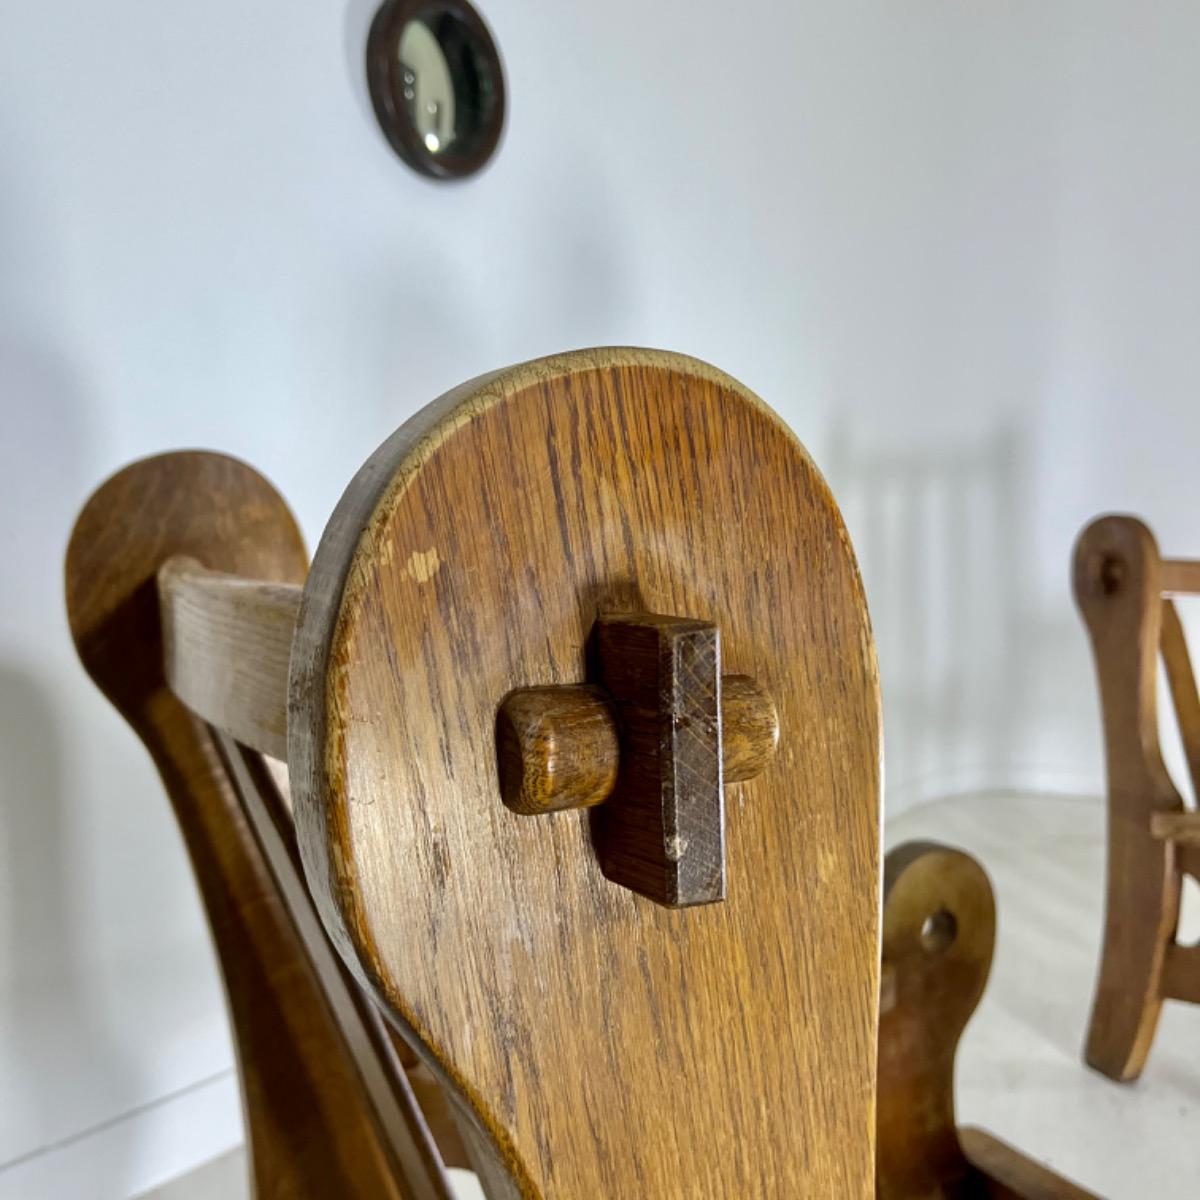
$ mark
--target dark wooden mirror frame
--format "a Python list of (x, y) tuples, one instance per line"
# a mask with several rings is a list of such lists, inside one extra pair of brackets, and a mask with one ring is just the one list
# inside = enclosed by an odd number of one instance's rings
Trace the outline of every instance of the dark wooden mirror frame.
[[(382, 130), (392, 148), (409, 166), (426, 177), (442, 180), (461, 179), (475, 174), (490, 160), (499, 145), (506, 114), (506, 96), (503, 65), (492, 34), (476, 9), (466, 0), (385, 0), (376, 14), (369, 31), (366, 56), (367, 76), (372, 104)], [(404, 29), (411, 20), (448, 17), (460, 25), (483, 66), (481, 85), (481, 113), (477, 127), (440, 153), (430, 152), (409, 117), (404, 102), (398, 48)]]

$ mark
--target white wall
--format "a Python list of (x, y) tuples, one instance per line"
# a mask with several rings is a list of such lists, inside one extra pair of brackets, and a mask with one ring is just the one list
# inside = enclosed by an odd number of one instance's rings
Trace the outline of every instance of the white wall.
[(0, 1196), (68, 1195), (48, 1165), (72, 1156), (87, 1179), (68, 1194), (124, 1195), (236, 1138), (230, 1052), (206, 935), (170, 815), (141, 751), (75, 665), (60, 605), (60, 559), (72, 516), (95, 483), (134, 456), (170, 447), (208, 445), (248, 458), (281, 486), (314, 542), (343, 484), (377, 442), (415, 408), (457, 382), (496, 365), (575, 346), (629, 341), (693, 352), (738, 375), (786, 415), (832, 477), (859, 544), (880, 642), (887, 705), (889, 801), (895, 808), (958, 791), (997, 787), (1100, 791), (1101, 777), (1090, 666), (1066, 585), (1070, 539), (1089, 514), (1114, 506), (1144, 513), (1174, 552), (1196, 552), (1200, 243), (1197, 224), (1200, 7), (1180, 2), (825, 3), (484, 0), (509, 71), (509, 135), (493, 167), (471, 184), (443, 187), (413, 176), (386, 149), (368, 112), (359, 63), (371, 0), (177, 6), (140, 0), (9, 5), (0, 50), (0, 544), (5, 564), (0, 617), (0, 1157)]

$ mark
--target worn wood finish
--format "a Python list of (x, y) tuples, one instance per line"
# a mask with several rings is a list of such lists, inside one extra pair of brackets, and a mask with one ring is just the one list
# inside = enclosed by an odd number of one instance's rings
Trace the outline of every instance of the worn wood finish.
[(87, 671), (145, 743), (163, 780), (184, 837), (221, 962), (242, 1083), (253, 1184), (259, 1200), (411, 1197), (437, 1195), (406, 1180), (345, 1053), (336, 1022), (206, 725), (183, 706), (167, 687), (156, 580), (160, 566), (172, 555), (188, 555), (219, 571), (284, 583), (299, 583), (306, 574), (306, 555), (298, 529), (286, 506), (269, 484), (242, 462), (213, 454), (181, 453), (144, 460), (116, 474), (89, 499), (72, 532), (66, 560), (66, 600), (73, 639)]
[[(313, 561), (292, 658), (289, 752), (294, 806), (309, 883), (341, 949), (438, 1076), (473, 1114), (470, 1139), (491, 1191), (567, 1200), (593, 1197), (867, 1196), (872, 1193), (879, 789), (879, 703), (873, 646), (854, 557), (829, 490), (792, 434), (744, 388), (709, 367), (677, 356), (621, 350), (573, 354), (497, 373), (459, 388), (412, 419), (369, 460), (339, 504)], [(725, 668), (757, 679), (777, 703), (781, 750), (758, 778), (740, 787), (727, 815), (728, 891), (726, 903), (669, 910), (612, 883), (599, 870), (585, 812), (519, 817), (500, 804), (494, 740), (497, 706), (514, 688), (587, 682), (585, 642), (598, 615), (617, 612), (697, 614), (719, 626)]]
[(722, 776), (726, 784), (744, 782), (755, 778), (762, 772), (778, 750), (779, 738), (779, 720), (773, 699), (752, 677), (738, 674), (726, 674), (721, 679), (721, 722)]
[(620, 754), (618, 730), (610, 698), (599, 686), (583, 684), (516, 689), (505, 698), (498, 711), (496, 731), (499, 786), (502, 800), (513, 813), (532, 815), (594, 806), (607, 800), (616, 784)]
[(1091, 1195), (982, 1131), (958, 1129), (954, 1103), (954, 1061), (960, 1037), (985, 990), (994, 948), (996, 919), (992, 888), (979, 862), (961, 851), (927, 842), (912, 842), (890, 851), (885, 861), (882, 947), (883, 973), (889, 983), (881, 1007), (879, 1038), (877, 1200), (1086, 1200)]
[[(222, 759), (241, 800), (244, 812), (320, 988), (340, 1044), (340, 1056), (355, 1072), (363, 1101), (381, 1133), (384, 1152), (391, 1162), (393, 1178), (405, 1181), (407, 1193), (425, 1200), (451, 1200), (451, 1193), (435, 1141), (419, 1105), (402, 1056), (398, 1054), (378, 1007), (356, 982), (336, 954), (322, 928), (304, 880), (290, 814), (261, 755), (238, 744), (225, 734), (215, 735)], [(443, 1139), (450, 1147), (458, 1147), (453, 1134)]]
[[(497, 719), (498, 771), (503, 802), (513, 811), (527, 815), (595, 806), (605, 802), (616, 787), (620, 758), (620, 736), (611, 696), (598, 686), (585, 684), (516, 689), (503, 700)], [(724, 784), (742, 782), (759, 775), (778, 748), (778, 716), (770, 696), (748, 675), (725, 675), (721, 681), (721, 774)]]
[(1180, 883), (1175, 843), (1155, 835), (1155, 822), (1180, 816), (1184, 805), (1163, 761), (1159, 740), (1156, 690), (1158, 660), (1162, 652), (1193, 771), (1197, 749), (1195, 686), (1174, 607), (1161, 599), (1165, 590), (1178, 590), (1181, 563), (1174, 564), (1174, 578), (1165, 578), (1157, 546), (1147, 526), (1132, 517), (1106, 516), (1090, 524), (1077, 539), (1073, 576), (1075, 597), (1091, 638), (1102, 708), (1108, 785), (1108, 859), (1104, 940), (1085, 1052), (1088, 1064), (1117, 1081), (1139, 1076), (1154, 1036), (1164, 994), (1163, 971), (1178, 922)]
[[(157, 576), (166, 676), (172, 691), (195, 713), (244, 745), (281, 761), (286, 761), (287, 684), (291, 645), (302, 595), (302, 586), (247, 579), (209, 570), (194, 559), (177, 556), (164, 562)], [(593, 685), (517, 689), (503, 700), (496, 722), (502, 800), (515, 812), (530, 814), (594, 806), (609, 798), (616, 784), (620, 757), (619, 736), (610, 695)], [(778, 717), (771, 697), (748, 675), (728, 675), (721, 682), (722, 777), (727, 784), (752, 779), (762, 771), (778, 747)]]
[(671, 908), (723, 901), (726, 884), (724, 794), (721, 765), (720, 649), (718, 629), (712, 623), (650, 613), (602, 614), (596, 625), (595, 653), (599, 683), (612, 698), (621, 737), (620, 771), (612, 797), (591, 819), (599, 866), (608, 879)]
[(286, 698), (290, 652), (302, 591), (299, 585), (246, 579), (206, 569), (194, 559), (175, 557), (162, 564), (157, 577), (159, 593), (166, 678), (173, 692), (192, 710), (240, 742), (280, 760), (287, 760)]

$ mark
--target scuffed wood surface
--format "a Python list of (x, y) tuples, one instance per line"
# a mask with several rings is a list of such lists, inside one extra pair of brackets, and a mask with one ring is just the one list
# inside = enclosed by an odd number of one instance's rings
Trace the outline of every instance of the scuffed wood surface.
[(614, 793), (606, 804), (592, 814), (592, 828), (599, 864), (607, 878), (663, 905), (681, 907), (724, 900), (726, 879), (723, 785), (721, 767), (720, 676), (719, 632), (711, 623), (653, 613), (600, 615), (594, 634), (598, 681), (612, 698), (621, 735), (621, 765)]
[[(340, 502), (314, 559), (293, 654), (289, 730), (293, 798), (307, 873), (328, 929), (409, 1039), (472, 1114), (471, 1144), (493, 1191), (551, 1198), (793, 1196), (869, 1197), (872, 1193), (878, 901), (879, 703), (873, 644), (853, 553), (827, 486), (796, 439), (760, 402), (729, 378), (691, 359), (619, 349), (574, 354), (496, 373), (458, 389), (414, 417), (369, 460)], [(493, 735), (498, 705), (513, 688), (585, 682), (585, 640), (600, 612), (683, 613), (719, 626), (725, 670), (755, 677), (777, 703), (781, 749), (758, 778), (731, 792), (727, 825), (727, 902), (670, 911), (611, 883), (599, 870), (584, 811), (527, 818), (507, 811), (500, 797)]]

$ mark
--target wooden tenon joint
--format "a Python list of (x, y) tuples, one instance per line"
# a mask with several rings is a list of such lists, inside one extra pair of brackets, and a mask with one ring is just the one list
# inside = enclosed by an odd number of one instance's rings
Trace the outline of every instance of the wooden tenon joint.
[(772, 756), (778, 744), (778, 719), (772, 699), (745, 675), (721, 675), (719, 629), (709, 622), (648, 613), (602, 615), (594, 631), (594, 684), (518, 689), (504, 699), (497, 718), (497, 745), (502, 799), (514, 813), (537, 814), (575, 808), (593, 808), (592, 831), (600, 867), (607, 878), (668, 907), (685, 907), (725, 899), (724, 784), (754, 778)]

